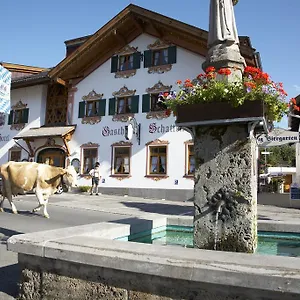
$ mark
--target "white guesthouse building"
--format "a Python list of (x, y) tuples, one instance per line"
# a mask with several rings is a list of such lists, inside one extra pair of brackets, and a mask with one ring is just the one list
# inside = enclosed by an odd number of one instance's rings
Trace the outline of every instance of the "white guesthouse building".
[[(54, 68), (46, 69), (3, 63), (4, 66), (12, 72), (11, 111), (9, 115), (1, 118), (0, 140), (1, 150), (0, 154), (1, 164), (11, 160), (19, 161), (28, 160), (59, 166), (74, 165), (80, 174), (79, 185), (90, 185), (91, 181), (87, 174), (94, 164), (99, 161), (101, 165), (102, 180), (99, 187), (101, 192), (180, 200), (189, 199), (193, 194), (193, 179), (194, 165), (193, 146), (190, 134), (175, 125), (175, 117), (160, 109), (156, 104), (158, 93), (176, 90), (176, 81), (194, 77), (201, 73), (206, 54), (207, 32), (200, 29), (134, 5), (129, 5), (93, 35), (66, 41), (66, 57)], [(245, 58), (248, 65), (259, 66), (259, 54), (252, 48), (249, 37), (240, 37), (242, 54)], [(140, 126), (140, 140), (135, 136), (130, 140), (125, 140), (125, 127), (133, 117)]]

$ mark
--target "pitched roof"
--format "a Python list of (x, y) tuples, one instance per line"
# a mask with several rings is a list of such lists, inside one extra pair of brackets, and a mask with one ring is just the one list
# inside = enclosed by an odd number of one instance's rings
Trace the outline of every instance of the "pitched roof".
[(21, 88), (22, 87), (29, 86), (46, 83), (50, 81), (50, 77), (48, 75), (49, 71), (47, 70), (48, 71), (44, 71), (37, 74), (20, 77), (12, 78), (11, 85), (11, 89)]
[[(79, 78), (83, 78), (110, 58), (117, 51), (121, 49), (132, 41), (142, 33), (146, 33), (161, 39), (164, 39), (174, 44), (204, 56), (207, 54), (207, 44), (208, 32), (196, 27), (165, 16), (132, 4), (130, 4), (101, 28), (92, 35), (71, 40), (64, 42), (68, 45), (82, 44), (49, 72), (49, 77), (54, 78), (60, 77), (65, 80)], [(249, 37), (244, 36), (240, 38), (240, 45), (241, 53), (244, 57), (248, 65), (257, 65), (257, 60), (255, 57), (255, 49), (252, 48)]]
[(50, 76), (49, 78), (48, 75), (50, 69), (46, 68), (31, 66), (17, 64), (4, 62), (1, 62), (0, 64), (12, 73), (11, 88), (12, 89), (38, 84), (46, 82), (50, 80)]

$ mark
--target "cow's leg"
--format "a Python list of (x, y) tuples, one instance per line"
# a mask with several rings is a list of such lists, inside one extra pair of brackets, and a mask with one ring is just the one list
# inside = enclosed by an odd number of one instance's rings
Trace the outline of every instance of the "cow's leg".
[(5, 211), (3, 209), (4, 197), (2, 197), (2, 199), (0, 201), (0, 212), (1, 212)]
[(12, 211), (14, 214), (18, 214), (18, 212), (15, 205), (14, 204), (12, 200), (8, 199), (9, 202), (11, 206), (12, 210)]
[(48, 213), (47, 210), (48, 199), (45, 199), (43, 207), (44, 207), (44, 217), (49, 218), (50, 218)]
[(18, 214), (18, 212), (15, 205), (14, 204), (12, 198), (13, 198), (12, 193), (13, 192), (8, 192), (6, 188), (6, 197), (8, 200), (11, 206), (12, 211), (14, 214)]
[(38, 200), (39, 204), (34, 210), (35, 211), (39, 210), (42, 207), (44, 207), (44, 217), (49, 218), (49, 214), (47, 212), (47, 208), (46, 206), (48, 202), (48, 199), (46, 199), (45, 195), (44, 195), (42, 190), (36, 189), (36, 196)]
[(33, 212), (36, 212), (40, 210), (42, 206), (42, 204), (40, 204), (35, 208), (34, 207)]

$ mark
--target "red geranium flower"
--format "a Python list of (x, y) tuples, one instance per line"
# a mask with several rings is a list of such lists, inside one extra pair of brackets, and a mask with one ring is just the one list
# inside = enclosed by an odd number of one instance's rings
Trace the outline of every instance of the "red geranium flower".
[(214, 67), (210, 66), (211, 67), (206, 68), (205, 72), (208, 73), (215, 72), (216, 69)]

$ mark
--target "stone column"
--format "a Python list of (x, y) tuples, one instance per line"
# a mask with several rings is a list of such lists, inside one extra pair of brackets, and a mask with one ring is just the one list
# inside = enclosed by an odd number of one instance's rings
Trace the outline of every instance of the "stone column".
[[(257, 244), (257, 176), (256, 141), (252, 134), (249, 135), (249, 123), (237, 123), (233, 121), (209, 126), (194, 126), (194, 144), (196, 163), (194, 194), (195, 213), (194, 220), (194, 244), (197, 248), (251, 253), (255, 251)], [(208, 66), (213, 66), (217, 70), (221, 68), (231, 68), (231, 75), (225, 79), (230, 82), (241, 80), (246, 60), (240, 55), (238, 36), (235, 21), (233, 6), (238, 1), (228, 0), (210, 0), (210, 9), (208, 45), (209, 51), (203, 67), (204, 71)], [(214, 107), (218, 110), (218, 102)], [(225, 78), (216, 78), (224, 80)]]
[(195, 247), (203, 249), (243, 252), (251, 253), (255, 251), (257, 244), (257, 175), (256, 142), (254, 138), (249, 138), (248, 126), (244, 124), (235, 124), (237, 125), (202, 127), (199, 126), (195, 128), (194, 147), (197, 166), (196, 167), (194, 192), (195, 198), (194, 203), (195, 207), (194, 226), (194, 243)]

